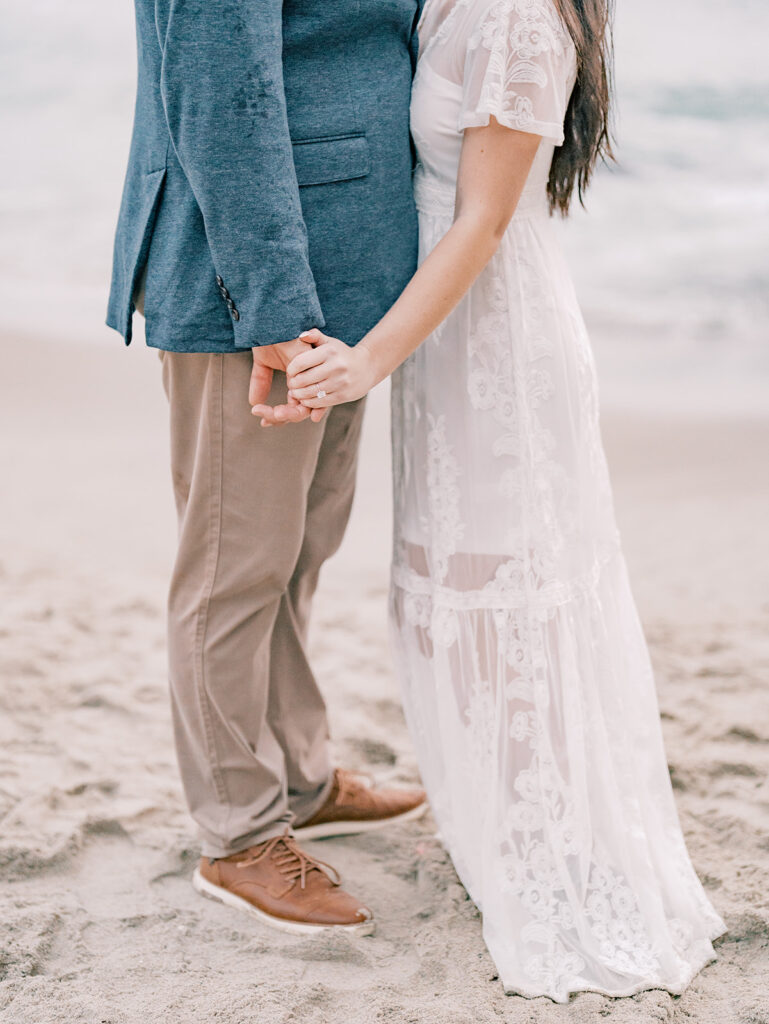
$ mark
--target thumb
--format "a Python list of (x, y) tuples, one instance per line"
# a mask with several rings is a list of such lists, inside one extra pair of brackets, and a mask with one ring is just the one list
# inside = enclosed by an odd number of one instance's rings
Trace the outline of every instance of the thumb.
[(270, 393), (273, 379), (273, 369), (260, 363), (255, 361), (252, 368), (249, 385), (248, 399), (250, 406), (259, 405), (266, 403)]
[(327, 336), (322, 333), (319, 329), (313, 327), (313, 329), (306, 331), (299, 335), (299, 339), (308, 344), (315, 346), (319, 345), (327, 340)]

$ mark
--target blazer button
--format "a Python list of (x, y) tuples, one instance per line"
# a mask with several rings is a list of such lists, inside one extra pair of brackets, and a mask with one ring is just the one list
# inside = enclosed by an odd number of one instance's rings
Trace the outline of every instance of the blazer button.
[(233, 320), (237, 322), (240, 318), (239, 311), (235, 308), (231, 308), (230, 312)]

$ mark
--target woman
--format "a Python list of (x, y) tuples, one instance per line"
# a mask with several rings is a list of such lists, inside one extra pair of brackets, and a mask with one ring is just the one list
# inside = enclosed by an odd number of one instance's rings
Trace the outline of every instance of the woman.
[(427, 0), (420, 31), (420, 53), (411, 113), (419, 160), (415, 184), (421, 236), (421, 267), (395, 306), (355, 349), (313, 331), (306, 338), (315, 346), (288, 366), (290, 394), (314, 410), (357, 399), (393, 370), (395, 537), (391, 611), (407, 715), (434, 813), (461, 880), (483, 914), (484, 936), (507, 991), (565, 1001), (571, 992), (592, 989), (617, 997), (657, 986), (678, 994), (713, 955), (711, 940), (725, 930), (694, 874), (680, 829), (668, 775), (650, 663), (626, 577), (599, 433), (595, 371), (586, 331), (547, 213), (568, 210), (575, 191), (582, 194), (598, 156), (609, 154), (607, 0)]

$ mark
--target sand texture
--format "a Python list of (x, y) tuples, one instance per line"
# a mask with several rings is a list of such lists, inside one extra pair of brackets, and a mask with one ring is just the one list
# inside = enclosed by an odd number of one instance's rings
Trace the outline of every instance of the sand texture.
[[(0, 1023), (5, 1024), (252, 1024), (525, 1024), (684, 1021), (694, 1024), (769, 1024), (769, 545), (768, 424), (761, 421), (663, 421), (605, 413), (604, 429), (628, 559), (654, 659), (672, 777), (692, 859), (729, 931), (717, 944), (719, 960), (699, 975), (682, 998), (658, 991), (619, 1001), (584, 993), (566, 1005), (504, 996), (481, 938), (480, 921), (435, 838), (432, 819), (368, 836), (310, 844), (378, 913), (378, 933), (366, 939), (286, 936), (195, 894), (189, 880), (197, 854), (194, 828), (184, 808), (173, 752), (165, 679), (164, 590), (174, 542), (164, 405), (156, 357), (141, 349), (50, 346), (21, 337), (8, 342), (0, 405), (0, 816)], [(386, 607), (389, 493), (385, 393), (373, 395), (364, 441), (359, 495), (348, 539), (322, 580), (313, 635), (314, 661), (327, 695), (339, 760), (386, 780), (413, 781), (417, 774), (387, 650)]]

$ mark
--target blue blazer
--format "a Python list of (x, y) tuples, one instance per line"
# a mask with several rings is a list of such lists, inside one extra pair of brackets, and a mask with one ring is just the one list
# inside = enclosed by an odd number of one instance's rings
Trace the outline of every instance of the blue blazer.
[(135, 288), (146, 268), (145, 311), (147, 344), (165, 350), (185, 352), (230, 352), (287, 340), (316, 325), (354, 345), (392, 304), (416, 268), (417, 226), (413, 200), (409, 108), (420, 0), (137, 0), (138, 84), (133, 136), (117, 230), (107, 323), (130, 342)]

